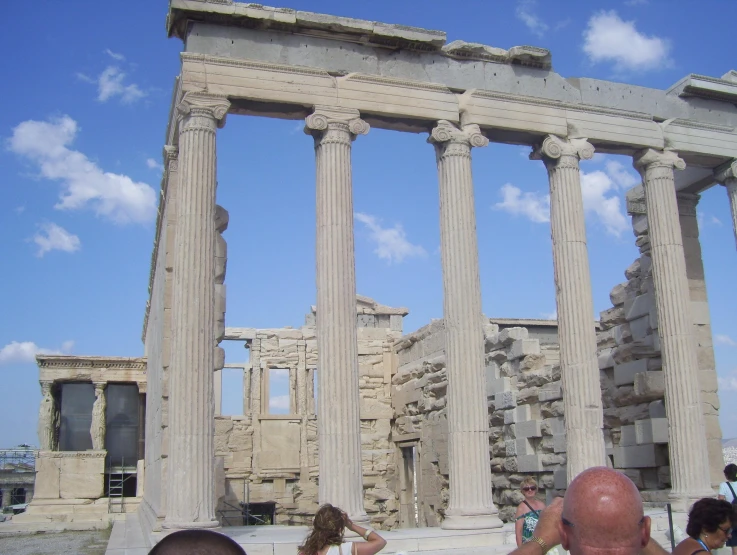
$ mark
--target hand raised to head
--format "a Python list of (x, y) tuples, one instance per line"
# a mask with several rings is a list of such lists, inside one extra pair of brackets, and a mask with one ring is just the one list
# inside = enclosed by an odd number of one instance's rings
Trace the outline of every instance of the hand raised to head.
[(548, 547), (552, 547), (561, 543), (559, 528), (562, 516), (563, 504), (563, 498), (557, 498), (541, 512), (540, 518), (534, 530), (534, 536), (538, 537), (544, 541)]

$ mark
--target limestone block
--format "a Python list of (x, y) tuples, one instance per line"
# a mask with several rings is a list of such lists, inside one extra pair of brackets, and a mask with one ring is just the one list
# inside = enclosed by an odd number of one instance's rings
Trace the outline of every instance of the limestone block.
[(663, 400), (657, 400), (650, 403), (648, 407), (649, 414), (650, 418), (665, 418), (666, 414), (664, 402)]
[(517, 468), (519, 472), (527, 473), (534, 472), (542, 472), (544, 469), (542, 462), (542, 457), (539, 455), (522, 455), (517, 457)]
[(402, 332), (403, 326), (403, 317), (400, 315), (390, 315), (390, 329), (393, 331)]
[(531, 411), (529, 405), (522, 405), (515, 408), (504, 411), (504, 424), (513, 424), (517, 422), (521, 422), (529, 420), (532, 420), (532, 416)]
[(633, 446), (637, 445), (636, 436), (636, 431), (634, 425), (623, 425), (620, 430), (621, 432), (619, 446)]
[(565, 434), (565, 422), (564, 418), (560, 417), (544, 418), (541, 429), (547, 435)]
[(505, 440), (504, 443), (506, 455), (508, 457), (517, 456), (517, 445), (516, 440), (512, 439), (508, 440)]
[(357, 327), (361, 328), (362, 327), (368, 327), (372, 328), (376, 326), (376, 319), (374, 315), (366, 314), (358, 314), (357, 317)]
[(58, 499), (60, 496), (60, 458), (47, 458), (42, 450), (37, 457), (35, 467), (36, 473), (34, 497), (38, 499)]
[(610, 299), (614, 307), (620, 306), (624, 303), (627, 296), (626, 284), (618, 284), (611, 290), (610, 295)]
[(552, 401), (562, 399), (561, 381), (545, 384), (539, 391), (538, 396), (539, 401), (542, 402)]
[(614, 381), (615, 385), (619, 386), (623, 385), (634, 384), (634, 379), (636, 374), (647, 372), (647, 358), (621, 364), (615, 364), (614, 369)]
[(636, 374), (634, 382), (634, 391), (636, 395), (644, 397), (662, 397), (665, 393), (665, 388), (664, 375), (663, 371), (647, 371), (647, 372)]
[(567, 489), (568, 484), (567, 479), (567, 472), (565, 467), (554, 471), (554, 488), (558, 490), (562, 490)]
[(703, 301), (699, 301), (695, 302), (691, 301), (691, 311), (694, 324), (701, 325), (710, 325), (710, 315), (708, 302)]
[(606, 348), (599, 351), (598, 356), (598, 366), (600, 370), (611, 368), (614, 366), (613, 349), (611, 348)]
[(485, 368), (486, 377), (487, 381), (490, 380), (497, 379), (501, 377), (500, 372), (500, 366), (496, 361), (492, 360), (488, 362)]
[(553, 434), (553, 451), (556, 453), (562, 453), (567, 451), (567, 445), (566, 434)]
[(504, 346), (507, 346), (512, 344), (516, 341), (528, 339), (528, 332), (527, 328), (521, 327), (513, 327), (511, 328), (506, 328), (499, 332), (498, 341), (500, 343)]
[(60, 497), (67, 499), (77, 498), (82, 499), (97, 499), (103, 496), (104, 484), (104, 468), (105, 456), (87, 456), (86, 452), (77, 457), (64, 457), (60, 459)]
[(658, 448), (655, 444), (642, 444), (644, 445), (626, 446), (619, 446), (614, 448), (614, 464), (615, 468), (649, 468), (661, 466), (667, 463), (667, 458), (662, 449)]
[(631, 341), (632, 335), (629, 324), (628, 323), (624, 323), (616, 326), (612, 328), (612, 333), (615, 343), (620, 346)]
[(538, 420), (528, 420), (530, 421), (519, 422), (515, 424), (515, 434), (517, 438), (542, 437), (541, 426), (541, 422)]
[(516, 445), (516, 456), (534, 455), (535, 451), (533, 446), (530, 440), (526, 438), (518, 438), (514, 440)]
[(630, 321), (629, 326), (633, 342), (640, 343), (646, 341), (651, 329), (649, 321), (649, 315), (646, 315)]
[(647, 293), (649, 294), (639, 295), (631, 299), (626, 300), (624, 304), (625, 314), (625, 318), (629, 321), (637, 319), (643, 316), (649, 315), (651, 308), (655, 305), (653, 293)]
[(517, 403), (517, 393), (516, 389), (511, 391), (506, 391), (495, 394), (494, 399), (494, 404), (495, 410), (499, 410), (510, 409), (516, 407)]
[(219, 233), (223, 233), (227, 229), (229, 221), (229, 214), (227, 210), (219, 205), (215, 205), (215, 225), (216, 229)]
[(638, 444), (667, 444), (669, 435), (667, 418), (654, 418), (635, 422), (636, 438)]
[(518, 359), (530, 355), (540, 355), (540, 349), (539, 340), (535, 339), (520, 339), (511, 344), (509, 359), (512, 360)]
[(215, 366), (214, 370), (220, 370), (224, 368), (225, 362), (225, 352), (223, 348), (219, 347), (215, 347), (214, 358), (214, 366)]
[(624, 310), (622, 306), (617, 306), (601, 312), (600, 315), (600, 324), (603, 330), (607, 330), (626, 321), (624, 317)]
[(512, 388), (511, 379), (507, 377), (503, 377), (498, 379), (486, 379), (486, 391), (487, 397), (492, 397), (499, 393), (506, 391), (511, 391)]

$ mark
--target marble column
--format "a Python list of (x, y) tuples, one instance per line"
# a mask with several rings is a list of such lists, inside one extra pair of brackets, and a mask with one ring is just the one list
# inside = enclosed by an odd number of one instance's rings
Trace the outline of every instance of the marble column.
[(486, 146), (489, 142), (480, 132), (477, 125), (466, 125), (460, 128), (442, 119), (433, 130), (428, 141), (435, 146), (439, 180), (441, 247), (444, 300), (444, 318), (446, 338), (446, 365), (448, 378), (447, 399), (449, 442), (448, 449), (450, 498), (442, 529), (483, 529), (503, 526), (493, 502), (490, 462), (488, 414), (485, 379), (485, 357), (479, 269), (471, 159), (471, 148)]
[(306, 366), (306, 340), (299, 340), (297, 344), (298, 356), (298, 362), (296, 372), (296, 412), (300, 417), (300, 480), (305, 481), (309, 481), (309, 463), (307, 434), (307, 423), (308, 419), (307, 402), (307, 380), (308, 372)]
[(725, 186), (726, 188), (730, 204), (734, 236), (737, 245), (737, 160), (734, 160), (720, 167), (715, 172), (715, 177), (717, 182)]
[(561, 370), (567, 445), (567, 479), (569, 484), (581, 471), (594, 466), (607, 466), (603, 433), (603, 414), (595, 323), (579, 165), (579, 161), (593, 158), (594, 147), (584, 139), (563, 139), (550, 135), (531, 153), (531, 158), (543, 160), (549, 175), (551, 236), (552, 240)]
[(42, 393), (42, 399), (39, 410), (37, 429), (40, 451), (50, 451), (57, 450), (58, 446), (57, 442), (58, 438), (59, 412), (53, 392), (53, 381), (40, 381)]
[(106, 414), (106, 399), (105, 394), (106, 382), (94, 382), (94, 387), (95, 399), (92, 410), (92, 415), (90, 431), (92, 442), (92, 446), (93, 450), (105, 450)]
[[(261, 387), (262, 372), (260, 358), (260, 339), (253, 339), (251, 346), (251, 353), (250, 357), (251, 363), (251, 375), (250, 398), (250, 412), (253, 416), (257, 416), (263, 412), (261, 401)], [(256, 419), (254, 419), (254, 424), (256, 423)]]
[(179, 173), (177, 219), (174, 250), (172, 301), (172, 337), (169, 403), (168, 512), (162, 527), (173, 529), (218, 527), (214, 509), (214, 408), (213, 379), (215, 339), (215, 236), (216, 158), (216, 130), (223, 122), (230, 105), (226, 98), (200, 93), (186, 93), (177, 108), (179, 115)]
[(684, 170), (686, 164), (675, 152), (645, 149), (635, 154), (634, 166), (641, 173), (643, 180), (651, 246), (652, 270), (659, 321), (658, 325), (665, 387), (665, 401), (669, 427), (669, 454), (672, 485), (670, 499), (676, 510), (684, 510), (697, 499), (713, 495), (709, 481), (707, 446), (697, 378), (698, 367), (693, 329), (685, 260), (674, 179), (674, 169)]
[(317, 235), (316, 254), (318, 367), (320, 372), (320, 400), (318, 409), (319, 463), (320, 475), (326, 479), (319, 480), (319, 502), (337, 505), (354, 521), (367, 522), (368, 518), (363, 505), (362, 462), (359, 411), (360, 406), (356, 322), (356, 305), (351, 156), (351, 145), (356, 136), (368, 133), (369, 127), (355, 110), (316, 106), (314, 113), (307, 117), (305, 131), (314, 137), (316, 157), (316, 199)]

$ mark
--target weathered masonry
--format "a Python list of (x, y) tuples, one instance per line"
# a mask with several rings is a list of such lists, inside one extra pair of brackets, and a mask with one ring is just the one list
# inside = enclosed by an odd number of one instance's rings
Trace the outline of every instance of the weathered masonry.
[[(394, 515), (386, 497), (393, 486), (401, 525), (440, 524), (443, 528), (487, 530), (501, 526), (500, 511), (513, 503), (513, 486), (526, 474), (538, 474), (546, 489), (561, 488), (585, 468), (609, 463), (626, 470), (645, 489), (663, 490), (678, 508), (713, 492), (711, 484), (721, 463), (714, 365), (696, 222), (691, 215), (700, 192), (717, 184), (725, 186), (737, 223), (737, 71), (716, 78), (690, 74), (666, 91), (584, 78), (564, 78), (553, 71), (550, 51), (524, 46), (507, 50), (458, 41), (447, 44), (444, 32), (219, 0), (170, 0), (167, 29), (184, 43), (164, 148), (165, 163), (144, 330), (147, 379), (144, 494), (139, 512), (148, 530), (217, 526), (219, 456), (230, 482), (270, 481), (274, 496), (291, 505), (284, 514), (301, 519), (296, 480), (317, 489), (316, 501), (338, 504), (357, 522), (372, 519), (391, 525)], [(290, 373), (300, 383), (293, 413), (283, 420), (264, 417), (263, 365), (251, 363), (246, 421), (215, 419), (215, 377), (224, 364), (225, 314), (228, 211), (216, 204), (216, 136), (229, 114), (302, 119), (316, 151), (317, 295), (315, 326), (284, 338)], [(353, 227), (351, 150), (372, 127), (426, 134), (437, 159), (444, 302), (444, 320), (388, 346), (396, 313), (383, 322), (387, 350), (399, 359), (389, 392), (392, 405), (395, 481), (366, 462), (365, 388), (387, 388), (386, 375), (372, 376), (361, 351), (360, 303), (356, 302)], [(502, 328), (482, 317), (471, 159), (499, 142), (527, 145), (549, 173), (559, 352), (552, 359), (525, 327)], [(578, 163), (599, 152), (631, 156), (643, 185), (631, 193), (629, 207), (642, 256), (626, 273), (628, 282), (612, 291), (613, 310), (606, 312), (596, 336)], [(308, 448), (274, 463), (273, 453), (298, 432)], [(320, 401), (313, 417), (305, 385), (315, 355)], [(254, 353), (274, 353), (273, 336), (248, 335)], [(385, 449), (386, 418), (383, 411), (375, 420), (376, 450)], [(249, 441), (262, 452), (248, 460)], [(264, 432), (273, 428), (280, 437), (274, 444)], [(410, 479), (418, 468), (424, 473), (421, 481)], [(365, 500), (372, 489), (376, 503)]]

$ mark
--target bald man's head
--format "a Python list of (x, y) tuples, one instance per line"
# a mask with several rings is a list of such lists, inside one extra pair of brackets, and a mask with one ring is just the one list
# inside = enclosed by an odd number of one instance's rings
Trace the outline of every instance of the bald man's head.
[(619, 472), (605, 467), (595, 467), (582, 472), (571, 483), (565, 494), (560, 530), (563, 547), (576, 555), (603, 551), (616, 552), (624, 554), (636, 554), (648, 543), (650, 535), (650, 518), (644, 517), (642, 501), (639, 491), (631, 480)]
[(222, 534), (210, 530), (194, 529), (192, 530), (183, 530), (172, 533), (163, 538), (149, 553), (149, 555), (246, 555), (245, 551), (232, 539)]

